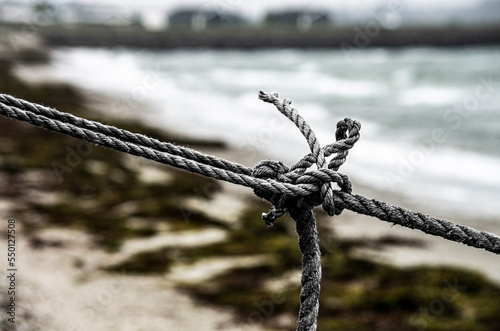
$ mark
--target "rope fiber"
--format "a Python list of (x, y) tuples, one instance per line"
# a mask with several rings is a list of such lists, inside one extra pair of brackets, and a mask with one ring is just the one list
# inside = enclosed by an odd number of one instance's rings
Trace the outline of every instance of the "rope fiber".
[[(252, 188), (256, 195), (271, 202), (273, 209), (268, 213), (263, 213), (263, 219), (268, 226), (272, 226), (275, 220), (288, 212), (294, 220), (299, 237), (299, 245), (303, 258), (302, 286), (297, 330), (316, 330), (319, 300), (321, 273), (321, 259), (317, 227), (312, 209), (320, 204), (329, 216), (339, 215), (346, 209), (391, 223), (396, 224), (467, 245), (500, 254), (500, 236), (464, 226), (351, 193), (352, 187), (348, 177), (337, 170), (345, 162), (349, 151), (359, 139), (360, 123), (347, 118), (337, 123), (336, 141), (322, 147), (309, 125), (292, 105), (290, 99), (280, 100), (277, 93), (267, 93), (260, 91), (259, 98), (264, 101), (275, 105), (278, 110), (295, 124), (309, 145), (310, 153), (289, 168), (280, 162), (269, 160), (260, 161), (254, 169), (213, 156), (203, 154), (192, 149), (164, 142), (139, 134), (82, 118), (5, 94), (0, 94), (0, 115), (26, 122), (42, 128), (69, 135), (102, 146), (145, 158), (209, 177)], [(307, 170), (316, 164), (317, 170)], [(329, 162), (325, 159), (334, 155)]]

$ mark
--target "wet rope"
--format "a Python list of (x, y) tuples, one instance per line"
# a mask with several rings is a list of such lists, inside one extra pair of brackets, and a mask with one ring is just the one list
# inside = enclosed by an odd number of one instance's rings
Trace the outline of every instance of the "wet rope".
[[(494, 234), (477, 230), (464, 226), (351, 193), (352, 187), (347, 176), (338, 172), (339, 167), (345, 162), (348, 152), (359, 139), (360, 123), (350, 119), (345, 119), (337, 124), (336, 142), (322, 147), (310, 126), (291, 105), (291, 100), (287, 99), (281, 101), (277, 93), (265, 93), (261, 91), (258, 96), (263, 101), (274, 104), (278, 110), (295, 124), (307, 141), (311, 152), (289, 168), (280, 162), (269, 160), (260, 161), (253, 169), (217, 157), (204, 154), (188, 148), (160, 141), (146, 136), (81, 118), (4, 94), (0, 94), (0, 114), (44, 128), (69, 135), (99, 145), (166, 164), (192, 172), (252, 188), (255, 194), (271, 202), (274, 208), (268, 213), (263, 213), (263, 218), (267, 225), (271, 227), (275, 220), (288, 212), (296, 223), (296, 228), (299, 235), (299, 245), (303, 258), (302, 288), (300, 298), (298, 330), (316, 330), (319, 305), (321, 266), (318, 233), (312, 209), (320, 204), (329, 216), (340, 215), (345, 208), (358, 213), (374, 217), (391, 223), (418, 230), (453, 241), (500, 254), (500, 237)], [(316, 164), (317, 170), (307, 170)], [(334, 155), (328, 163), (325, 158)]]

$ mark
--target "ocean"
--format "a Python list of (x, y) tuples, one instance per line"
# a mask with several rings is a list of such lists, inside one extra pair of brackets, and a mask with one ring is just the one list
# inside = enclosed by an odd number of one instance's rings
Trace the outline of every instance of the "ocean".
[[(292, 103), (315, 130), (322, 146), (334, 141), (337, 121), (347, 117), (361, 121), (361, 138), (351, 151), (340, 171), (348, 175), (354, 183), (401, 195), (418, 206), (435, 211), (453, 211), (471, 219), (468, 225), (489, 229), (488, 223), (495, 222), (500, 214), (500, 47), (370, 49), (357, 51), (276, 49), (270, 50), (182, 50), (156, 51), (121, 49), (67, 48), (55, 50), (51, 70), (53, 76), (91, 91), (103, 92), (114, 96), (115, 102), (109, 112), (119, 116), (135, 116), (156, 126), (195, 137), (222, 139), (237, 149), (243, 164), (254, 166), (262, 153), (290, 165), (308, 152), (307, 144), (297, 129), (271, 105), (257, 99), (258, 91), (278, 91), (281, 98), (291, 98)], [(138, 105), (149, 104), (152, 110), (146, 111)], [(492, 228), (499, 229), (498, 223)]]

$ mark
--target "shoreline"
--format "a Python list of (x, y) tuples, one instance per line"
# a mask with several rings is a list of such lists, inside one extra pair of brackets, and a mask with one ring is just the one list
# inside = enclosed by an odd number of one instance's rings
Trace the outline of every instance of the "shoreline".
[[(378, 239), (388, 236), (393, 236), (422, 242), (425, 247), (388, 247), (383, 250), (377, 250), (363, 249), (358, 252), (359, 256), (375, 261), (402, 267), (425, 265), (434, 266), (455, 266), (481, 272), (494, 282), (500, 285), (500, 264), (496, 263), (496, 256), (491, 253), (461, 244), (452, 242), (417, 231), (397, 226), (392, 227), (391, 224), (346, 210), (342, 215), (333, 218), (323, 217), (317, 221), (330, 222), (332, 231), (341, 237), (352, 239)], [(365, 196), (444, 219), (460, 224), (466, 224), (468, 220), (459, 213), (451, 211), (443, 212), (431, 207), (426, 210), (421, 206), (416, 205), (407, 197), (401, 196), (389, 191), (382, 191), (376, 188), (360, 185), (353, 181), (353, 192)], [(223, 143), (228, 147), (222, 150), (206, 147), (197, 148), (201, 152), (214, 155), (235, 162), (252, 166), (235, 147), (227, 142)], [(99, 109), (108, 109), (113, 107), (115, 97), (102, 91), (96, 91), (78, 86), (87, 100), (94, 100), (93, 105)], [(15, 70), (25, 81), (46, 82), (55, 82), (64, 83), (64, 80), (58, 80), (53, 77), (47, 77), (48, 70), (42, 66), (37, 70)], [(251, 189), (221, 181), (225, 193), (238, 195), (241, 200), (252, 199), (254, 196)], [(258, 151), (255, 155), (255, 163), (261, 160), (273, 158), (262, 151)], [(151, 104), (143, 102), (136, 105), (146, 111), (153, 112)], [(131, 111), (125, 115), (127, 119), (135, 118), (142, 122), (143, 118)], [(173, 132), (175, 137), (181, 132)], [(320, 208), (315, 209), (321, 214)], [(108, 115), (113, 119), (113, 114)], [(172, 133), (162, 128), (161, 130)]]
[[(22, 185), (29, 195), (22, 199), (27, 209), (15, 214), (26, 221), (26, 228), (20, 227), (21, 233), (26, 233), (20, 247), (26, 256), (22, 268), (27, 289), (21, 298), (30, 304), (22, 309), (35, 315), (30, 321), (65, 331), (70, 324), (84, 328), (92, 320), (95, 330), (121, 329), (130, 324), (137, 328), (148, 326), (148, 330), (161, 330), (167, 327), (182, 330), (200, 326), (199, 319), (188, 318), (195, 312), (203, 322), (202, 330), (260, 330), (264, 328), (276, 330), (290, 329), (295, 326), (298, 297), (300, 260), (292, 222), (289, 218), (279, 219), (273, 228), (267, 229), (260, 218), (260, 213), (268, 210), (269, 204), (259, 203), (248, 188), (217, 181), (216, 192), (205, 197), (201, 194), (213, 181), (189, 175), (150, 161), (96, 148), (92, 156), (58, 189), (47, 190), (47, 186), (38, 184), (39, 188)], [(406, 269), (411, 265), (420, 265), (419, 257), (432, 266), (428, 259), (434, 256), (442, 266), (444, 258), (426, 234), (397, 227), (346, 211), (341, 217), (329, 218), (317, 208), (318, 224), (324, 257), (321, 308), (350, 314), (360, 309), (355, 302), (359, 293), (371, 293), (360, 300), (364, 302), (375, 295), (384, 305), (386, 297), (395, 291), (409, 291), (403, 300), (415, 300), (433, 287), (437, 291), (407, 308), (410, 314), (425, 306), (442, 291), (442, 279), (432, 276), (444, 272), (444, 279), (470, 281), (476, 286), (472, 277), (462, 270)], [(475, 249), (461, 245), (464, 249), (457, 250), (454, 243), (435, 238), (440, 252), (447, 251), (464, 260), (468, 257), (482, 267), (496, 265), (478, 256)], [(260, 305), (269, 300), (271, 291), (276, 294), (281, 292), (288, 301), (286, 309), (276, 304), (270, 314), (257, 323), (248, 323)], [(372, 292), (371, 284), (384, 280), (388, 272), (400, 280), (416, 272), (422, 285), (401, 287), (397, 282)], [(74, 223), (57, 223), (73, 214), (76, 220), (85, 218), (88, 208), (101, 211), (97, 214), (90, 214), (92, 225), (105, 228), (104, 237), (98, 237), (90, 229)], [(243, 155), (226, 142), (225, 149), (196, 145), (195, 149), (238, 162)], [(407, 206), (400, 197), (354, 184), (354, 192)], [(115, 98), (101, 91), (96, 92), (76, 86), (79, 95), (99, 96), (92, 105), (109, 109)], [(64, 160), (64, 147), (70, 144), (63, 137), (46, 134), (46, 143), (63, 152), (58, 158)], [(105, 194), (92, 198), (78, 190), (88, 181)], [(43, 170), (26, 169), (24, 180), (43, 183)], [(148, 122), (129, 118), (138, 124), (134, 132), (147, 131)], [(408, 323), (408, 316), (399, 312), (398, 301), (394, 312), (401, 324)], [(384, 324), (389, 317), (375, 309), (375, 321)], [(328, 313), (320, 317), (319, 323), (327, 323), (336, 314)], [(179, 217), (179, 208), (187, 208), (192, 218)], [(69, 194), (67, 183), (76, 180), (77, 191)], [(170, 130), (162, 129), (156, 138), (169, 137)], [(115, 235), (121, 235), (118, 245), (109, 243)], [(133, 177), (126, 181), (123, 172), (130, 169)], [(375, 239), (392, 240), (395, 244), (384, 245)], [(55, 199), (45, 199), (43, 192), (56, 194)], [(132, 237), (123, 234), (123, 230), (138, 232)], [(489, 284), (485, 278), (477, 277), (478, 284)], [(98, 214), (110, 212), (107, 217), (118, 215), (108, 220)], [(419, 233), (427, 247), (419, 247)], [(77, 208), (68, 210), (64, 204), (69, 202)], [(31, 217), (39, 226), (29, 230), (28, 225), (33, 226)], [(49, 216), (44, 208), (55, 206)], [(141, 302), (141, 312), (136, 310), (135, 302)], [(123, 186), (115, 186), (112, 181), (123, 182)], [(340, 272), (332, 274), (332, 268), (341, 268)], [(159, 195), (168, 199), (151, 200)], [(353, 278), (343, 283), (346, 274)], [(259, 154), (258, 159), (266, 159), (267, 155)], [(112, 204), (114, 193), (119, 200)], [(53, 277), (54, 269), (58, 270), (57, 277)], [(26, 315), (20, 315), (21, 320), (27, 319)], [(365, 306), (368, 314), (373, 311)], [(33, 76), (24, 79), (34, 81)], [(85, 176), (90, 171), (94, 176)]]

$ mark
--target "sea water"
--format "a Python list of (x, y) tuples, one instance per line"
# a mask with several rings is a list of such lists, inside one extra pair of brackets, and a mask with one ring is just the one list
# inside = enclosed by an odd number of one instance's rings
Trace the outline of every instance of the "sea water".
[[(322, 145), (334, 142), (337, 121), (347, 117), (361, 121), (361, 140), (354, 146), (340, 171), (350, 176), (353, 182), (401, 195), (423, 206), (462, 213), (471, 219), (470, 225), (481, 226), (475, 223), (497, 218), (500, 213), (500, 47), (371, 49), (347, 52), (340, 49), (318, 50), (275, 49), (269, 50), (179, 50), (159, 51), (75, 48), (56, 50), (53, 75), (88, 89), (107, 93), (114, 96), (115, 102), (108, 111), (119, 116), (129, 113), (162, 128), (197, 137), (223, 139), (236, 148), (241, 162), (251, 166), (259, 161), (258, 151), (290, 165), (308, 152), (308, 146), (298, 130), (271, 105), (257, 99), (258, 91), (279, 91), (281, 98), (289, 98), (315, 131)], [(137, 108), (138, 102), (151, 104), (153, 111)]]

